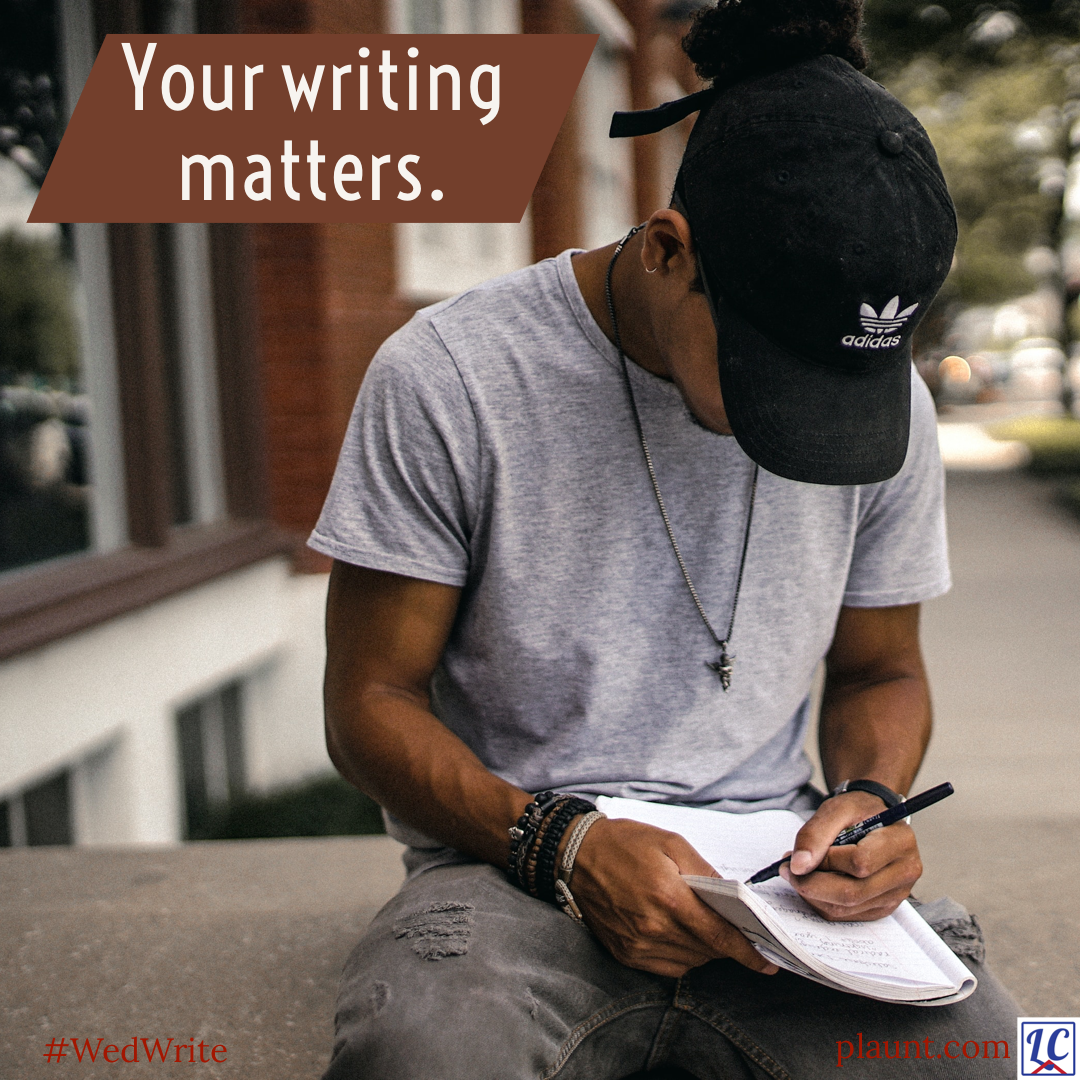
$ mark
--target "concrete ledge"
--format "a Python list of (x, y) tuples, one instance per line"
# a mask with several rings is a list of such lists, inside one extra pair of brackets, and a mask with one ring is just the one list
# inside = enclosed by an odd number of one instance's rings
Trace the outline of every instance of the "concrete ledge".
[(109, 1077), (121, 1066), (77, 1061), (68, 1043), (66, 1059), (48, 1064), (42, 1054), (53, 1037), (130, 1046), (132, 1038), (190, 1043), (203, 1043), (228, 1047), (224, 1063), (195, 1065), (153, 1064), (154, 1073), (289, 1080), (319, 1077), (330, 1055), (334, 993), (342, 964), (368, 922), (402, 882), (401, 845), (385, 837), (207, 843), (160, 850), (19, 849), (0, 852), (0, 1055), (4, 1074), (22, 1080)]
[[(0, 1055), (5, 1075), (27, 1080), (114, 1077), (120, 1064), (78, 1062), (68, 1042), (65, 1059), (49, 1064), (42, 1055), (51, 1038), (129, 1047), (133, 1038), (174, 1040), (170, 1064), (153, 1063), (154, 1074), (282, 1080), (316, 1080), (325, 1066), (331, 1046), (333, 1001), (341, 965), (369, 921), (402, 881), (401, 846), (385, 837), (204, 843), (169, 849), (25, 849), (0, 851)], [(989, 961), (1029, 1015), (1080, 1014), (1080, 918), (1068, 885), (1080, 875), (1080, 831), (1077, 820), (952, 820), (928, 814), (918, 829), (927, 872), (917, 891), (926, 901), (946, 892), (973, 910), (987, 930)], [(175, 1044), (225, 1048), (224, 1062), (195, 1065), (175, 1062)]]

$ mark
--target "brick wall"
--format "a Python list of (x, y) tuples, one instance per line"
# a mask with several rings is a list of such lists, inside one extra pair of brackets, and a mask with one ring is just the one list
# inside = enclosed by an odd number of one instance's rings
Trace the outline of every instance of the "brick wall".
[[(268, 224), (255, 227), (256, 271), (267, 434), (271, 513), (278, 524), (302, 538), (313, 527), (328, 488), (352, 404), (364, 373), (379, 344), (410, 317), (415, 308), (397, 296), (394, 269), (393, 230), (391, 226), (340, 224)], [(381, 0), (247, 0), (243, 8), (243, 29), (248, 32), (371, 33), (382, 29)], [(297, 557), (298, 570), (326, 570), (329, 561), (302, 548)]]
[[(411, 316), (416, 307), (398, 295), (395, 271), (394, 228), (387, 225), (267, 224), (254, 228), (261, 353), (266, 415), (271, 511), (276, 522), (302, 539), (314, 525), (330, 482), (340, 444), (361, 379), (380, 343)], [(581, 243), (582, 170), (578, 150), (576, 117), (572, 107), (538, 183), (533, 200), (534, 252), (537, 259)], [(240, 27), (248, 33), (369, 33), (383, 30), (383, 0), (240, 0)], [(535, 33), (581, 32), (582, 28), (571, 0), (522, 0), (523, 29)], [(651, 33), (652, 0), (626, 0), (621, 6), (639, 32)], [(329, 561), (300, 547), (296, 565), (299, 571), (325, 571)], [(635, 105), (646, 103), (649, 72), (638, 62), (633, 69)], [(655, 204), (656, 193), (647, 186), (639, 189), (639, 207)], [(651, 175), (651, 149), (640, 152), (637, 166)]]

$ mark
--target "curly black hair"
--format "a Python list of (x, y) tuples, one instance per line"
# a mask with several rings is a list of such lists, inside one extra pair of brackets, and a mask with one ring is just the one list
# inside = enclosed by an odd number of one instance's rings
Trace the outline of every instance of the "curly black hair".
[(859, 36), (864, 0), (720, 0), (716, 6), (698, 11), (682, 45), (700, 77), (717, 87), (726, 86), (752, 75), (780, 69), (803, 59), (825, 54), (838, 55), (860, 71), (868, 65), (869, 57)]

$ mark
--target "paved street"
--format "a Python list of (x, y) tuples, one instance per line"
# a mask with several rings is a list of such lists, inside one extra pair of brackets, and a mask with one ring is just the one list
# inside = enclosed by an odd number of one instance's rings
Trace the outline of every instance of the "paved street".
[(949, 474), (948, 491), (950, 542), (955, 583), (952, 593), (925, 606), (924, 642), (934, 691), (936, 726), (930, 752), (917, 784), (920, 789), (947, 779), (958, 788), (955, 797), (920, 816), (917, 825), (927, 870), (918, 894), (929, 899), (946, 891), (977, 913), (988, 933), (990, 959), (1030, 1014), (1075, 1015), (1080, 1012), (1080, 922), (1076, 887), (1080, 866), (1080, 522), (1053, 503), (1051, 485), (1018, 473)]

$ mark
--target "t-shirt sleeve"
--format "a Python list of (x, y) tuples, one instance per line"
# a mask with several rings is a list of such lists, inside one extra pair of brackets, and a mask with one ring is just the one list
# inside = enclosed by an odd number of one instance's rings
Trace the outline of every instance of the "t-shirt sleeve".
[(318, 523), (307, 544), (314, 549), (347, 563), (456, 586), (465, 584), (470, 566), (470, 535), (476, 519), (479, 455), (477, 428), (469, 397), (455, 364), (428, 320), (420, 315), (385, 342), (369, 367), (353, 410), (332, 483)]
[(844, 605), (856, 607), (886, 607), (922, 602), (947, 592), (951, 585), (947, 548), (944, 500), (944, 474), (938, 445), (936, 416), (931, 396), (921, 378), (913, 370), (911, 431), (907, 457), (901, 471), (888, 481), (862, 489), (854, 549), (843, 601)]

